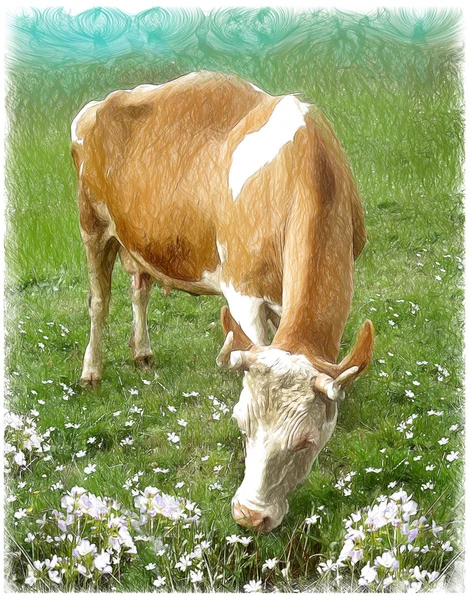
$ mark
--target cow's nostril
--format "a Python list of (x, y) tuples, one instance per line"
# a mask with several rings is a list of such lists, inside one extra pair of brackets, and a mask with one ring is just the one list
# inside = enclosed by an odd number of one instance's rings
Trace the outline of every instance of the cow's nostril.
[(239, 525), (243, 527), (250, 528), (255, 528), (260, 529), (262, 524), (263, 524), (264, 518), (261, 513), (253, 510), (249, 509), (243, 505), (235, 504), (232, 509), (233, 517)]

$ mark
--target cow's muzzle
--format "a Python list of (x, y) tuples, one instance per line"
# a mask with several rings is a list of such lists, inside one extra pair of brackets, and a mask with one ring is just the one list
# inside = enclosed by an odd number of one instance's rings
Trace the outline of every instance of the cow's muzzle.
[(269, 509), (261, 510), (257, 510), (251, 509), (236, 500), (232, 504), (232, 515), (234, 520), (241, 526), (245, 528), (253, 529), (260, 532), (269, 532), (278, 526), (281, 522), (286, 512), (285, 510), (280, 510), (275, 507), (269, 507)]

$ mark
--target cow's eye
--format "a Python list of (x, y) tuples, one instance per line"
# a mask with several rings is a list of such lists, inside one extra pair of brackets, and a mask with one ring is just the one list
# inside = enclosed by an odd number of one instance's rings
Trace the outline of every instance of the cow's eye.
[(292, 451), (295, 452), (308, 449), (314, 447), (314, 441), (311, 439), (304, 439), (297, 443), (296, 444), (296, 445), (292, 447)]

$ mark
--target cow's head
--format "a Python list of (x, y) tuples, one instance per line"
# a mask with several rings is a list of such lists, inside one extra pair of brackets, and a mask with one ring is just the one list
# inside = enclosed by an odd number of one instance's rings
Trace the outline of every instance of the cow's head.
[(314, 366), (304, 355), (294, 355), (271, 346), (263, 347), (254, 346), (230, 314), (229, 309), (225, 306), (222, 311), (222, 321), (226, 339), (217, 361), (218, 365), (232, 371), (244, 371), (243, 387), (239, 401), (234, 407), (233, 414), (244, 437), (246, 451), (244, 480), (232, 500), (232, 515), (240, 525), (268, 532), (278, 526), (288, 510), (287, 496), (308, 474), (316, 457), (333, 434), (337, 417), (337, 402), (343, 399), (347, 388), (369, 363), (372, 354), (374, 335), (373, 325), (369, 320), (364, 323), (353, 351), (338, 366), (321, 360)]

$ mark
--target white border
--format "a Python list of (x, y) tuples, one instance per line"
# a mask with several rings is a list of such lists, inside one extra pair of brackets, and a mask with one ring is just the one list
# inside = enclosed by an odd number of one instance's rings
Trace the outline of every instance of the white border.
[[(276, 2), (255, 0), (222, 0), (216, 3), (205, 0), (177, 3), (137, 0), (120, 0), (100, 2), (93, 2), (81, 0), (33, 0), (29, 3), (22, 0), (0, 13), (2, 30), (5, 35), (6, 17), (36, 8), (63, 7), (73, 15), (97, 6), (118, 8), (130, 16), (156, 6), (168, 8), (201, 8), (205, 13), (218, 8), (271, 6), (288, 8), (294, 11), (324, 8), (336, 8), (350, 12), (364, 12), (380, 8), (416, 10), (420, 13), (428, 8), (461, 9), (463, 13), (463, 39), (469, 40), (471, 11), (469, 3), (464, 0), (457, 2), (418, 0), (413, 1), (377, 2), (359, 1), (355, 3), (343, 1), (335, 2), (324, 2), (320, 5), (313, 2)], [(465, 235), (465, 266), (466, 300), (465, 354), (466, 424), (470, 423), (471, 411), (469, 393), (472, 383), (471, 369), (466, 367), (471, 360), (470, 343), (472, 332), (469, 316), (472, 312), (471, 307), (472, 278), (468, 277), (472, 256), (472, 237), (471, 212), (467, 192), (464, 204), (466, 218)], [(472, 590), (472, 561), (469, 549), (472, 538), (470, 486), (470, 470), (472, 451), (467, 434), (466, 441), (466, 513), (465, 538), (468, 542), (464, 564), (469, 566), (465, 573), (465, 593), (455, 594), (454, 598), (466, 598)], [(464, 77), (466, 106), (466, 144), (465, 179), (466, 193), (470, 188), (470, 176), (472, 144), (470, 140), (469, 100), (472, 96), (472, 88), (470, 72), (471, 52), (466, 42), (466, 57)], [(5, 228), (4, 214), (6, 203), (6, 192), (3, 188), (2, 216), (0, 220), (2, 233), (2, 243), (0, 249), (0, 284), (4, 290), (4, 249), (3, 244)], [(4, 398), (4, 341), (3, 335), (0, 344), (0, 393)], [(6, 598), (32, 598), (31, 594), (7, 592), (2, 584)], [(4, 544), (0, 549), (0, 560), (1, 580), (4, 584)], [(4, 142), (1, 146), (0, 176), (4, 183)], [(5, 140), (5, 109), (3, 104), (0, 123), (3, 140)], [(120, 593), (119, 598), (133, 598), (149, 594)], [(117, 600), (117, 593), (101, 593), (100, 597)], [(0, 59), (0, 63), (4, 78), (5, 90), (5, 62), (3, 53)], [(210, 598), (228, 598), (228, 594), (212, 594)], [(2, 309), (0, 316), (0, 327), (4, 332), (4, 318)], [(4, 491), (2, 472), (0, 496), (3, 501)], [(338, 594), (325, 594), (323, 597), (340, 599)], [(3, 533), (3, 508), (0, 512), (0, 526)], [(90, 594), (78, 593), (74, 597), (87, 598)], [(361, 598), (365, 598), (365, 594), (348, 594)], [(175, 598), (175, 594), (165, 594), (162, 596)], [(56, 597), (52, 593), (40, 596)], [(245, 595), (232, 593), (231, 597)], [(402, 598), (404, 594), (393, 594)], [(260, 598), (263, 594), (254, 594)]]

